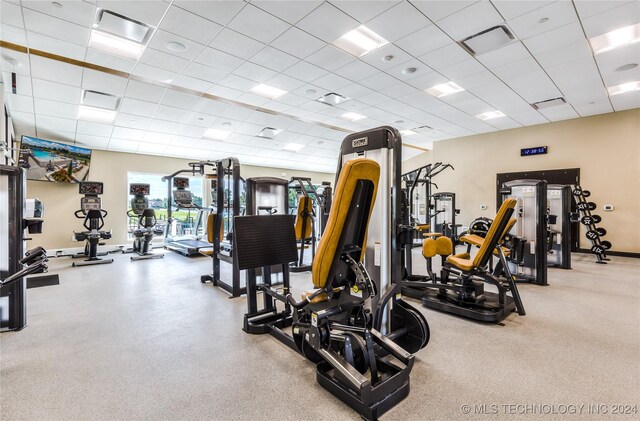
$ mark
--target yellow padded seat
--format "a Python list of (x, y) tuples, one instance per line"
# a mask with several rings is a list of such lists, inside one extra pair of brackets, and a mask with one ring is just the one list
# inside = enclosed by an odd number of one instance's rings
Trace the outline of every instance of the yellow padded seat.
[(441, 233), (431, 232), (423, 232), (423, 236), (426, 237), (439, 237), (443, 235)]
[(423, 257), (427, 258), (433, 258), (437, 253), (437, 247), (436, 242), (437, 241), (432, 238), (428, 238), (424, 240), (423, 239), (422, 249), (422, 253)]
[[(327, 295), (326, 293), (322, 293), (312, 299), (310, 303), (317, 303), (322, 302), (327, 300)], [(307, 299), (318, 291), (317, 289), (311, 289), (313, 290), (308, 290), (304, 291), (301, 295), (301, 299), (303, 300), (307, 300)]]
[[(506, 233), (504, 229), (502, 233), (497, 232), (498, 228), (503, 222), (508, 210), (515, 208), (516, 203), (516, 199), (506, 199), (501, 206), (481, 246), (478, 252), (473, 259), (466, 253), (448, 257), (446, 262), (462, 270), (467, 272), (477, 268), (486, 256), (487, 253), (490, 253), (494, 250), (488, 250), (490, 244), (495, 238), (499, 234), (501, 239)], [(510, 222), (506, 224), (508, 226)]]
[(436, 253), (441, 256), (448, 256), (453, 254), (454, 249), (452, 240), (449, 237), (443, 236), (435, 238), (436, 246)]
[[(305, 240), (310, 238), (312, 234), (313, 220), (312, 221), (313, 204), (313, 200), (309, 197), (301, 196), (298, 201), (297, 211), (296, 215), (295, 224), (295, 234), (297, 240), (301, 240), (303, 237), (302, 229), (306, 218), (306, 223), (304, 237)], [(305, 202), (306, 204), (306, 212), (305, 209)]]
[(484, 241), (484, 238), (479, 235), (475, 234), (465, 234), (459, 238), (460, 241), (467, 244), (478, 247), (480, 247)]
[[(346, 162), (341, 171), (336, 185), (333, 202), (324, 233), (319, 243), (317, 252), (312, 265), (312, 280), (315, 288), (324, 288), (329, 280), (332, 265), (337, 253), (341, 253), (338, 247), (347, 219), (353, 198), (359, 181), (367, 181), (373, 184), (372, 203), (370, 209), (369, 218), (374, 205), (380, 173), (380, 167), (378, 163), (372, 160), (364, 158), (356, 158)], [(366, 243), (366, 234), (363, 244), (357, 244), (362, 250), (363, 256)]]
[[(208, 215), (207, 222), (207, 240), (210, 244), (215, 242), (214, 234), (215, 226), (215, 221), (218, 214), (212, 213)], [(218, 235), (219, 235), (218, 240), (220, 241), (224, 240), (224, 224), (220, 223), (220, 229)]]
[(416, 229), (421, 232), (430, 229), (430, 224), (419, 224), (421, 225), (416, 225)]

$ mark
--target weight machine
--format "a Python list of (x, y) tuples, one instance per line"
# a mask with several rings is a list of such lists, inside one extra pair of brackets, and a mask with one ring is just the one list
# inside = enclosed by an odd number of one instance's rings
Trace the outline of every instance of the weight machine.
[(134, 237), (133, 248), (123, 252), (127, 253), (132, 252), (138, 255), (130, 257), (132, 261), (143, 260), (158, 258), (163, 258), (164, 254), (156, 254), (151, 251), (151, 242), (153, 238), (157, 221), (154, 209), (149, 208), (149, 202), (147, 198), (150, 192), (150, 184), (143, 184), (131, 183), (129, 193), (134, 196), (129, 203), (131, 208), (127, 212), (127, 216), (131, 219), (135, 220), (135, 226), (130, 230)]
[(549, 239), (548, 244), (549, 247), (547, 259), (547, 265), (565, 269), (571, 269), (571, 202), (572, 200), (571, 187), (567, 185), (553, 184), (547, 184), (547, 208), (548, 230)]
[[(296, 216), (294, 224), (295, 225), (296, 241), (298, 242), (299, 254), (298, 260), (291, 265), (291, 271), (295, 272), (310, 271), (316, 250), (316, 245), (319, 229), (317, 226), (318, 220), (316, 211), (320, 208), (320, 201), (315, 188), (311, 182), (311, 178), (299, 177), (292, 177), (288, 184), (289, 191), (295, 192), (296, 199), (294, 206)], [(311, 258), (309, 263), (305, 263), (305, 250), (308, 246), (309, 242), (311, 245)]]
[(104, 255), (108, 253), (98, 253), (98, 246), (101, 240), (106, 240), (112, 237), (111, 231), (101, 230), (104, 226), (104, 219), (108, 214), (107, 210), (102, 209), (101, 200), (99, 196), (103, 194), (103, 183), (99, 182), (79, 182), (79, 193), (84, 195), (81, 199), (81, 208), (74, 213), (75, 217), (79, 219), (83, 219), (83, 226), (87, 231), (74, 232), (74, 239), (77, 241), (85, 241), (85, 247), (84, 252), (73, 255), (72, 258), (86, 258), (85, 260), (77, 262), (73, 262), (72, 267), (112, 263), (114, 259), (102, 259), (97, 256)]

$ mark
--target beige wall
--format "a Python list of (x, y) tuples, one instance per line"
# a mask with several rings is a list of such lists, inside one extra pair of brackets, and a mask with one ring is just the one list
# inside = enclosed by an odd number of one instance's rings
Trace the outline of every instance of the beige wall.
[[(113, 231), (113, 238), (107, 244), (128, 244), (127, 235), (128, 184), (127, 179), (128, 172), (141, 172), (167, 174), (185, 168), (190, 160), (94, 150), (92, 156), (89, 180), (104, 182), (103, 208), (110, 212), (105, 219), (105, 229)], [(77, 184), (68, 184), (34, 181), (29, 181), (27, 188), (28, 198), (37, 198), (44, 202), (45, 210), (45, 220), (44, 233), (35, 237), (32, 246), (37, 244), (49, 249), (71, 248), (83, 246), (72, 240), (72, 232), (82, 230), (82, 221), (74, 217), (73, 212), (79, 208), (80, 198)], [(273, 176), (287, 179), (294, 175), (311, 177), (314, 182), (329, 181), (333, 183), (334, 174), (315, 173), (281, 169), (241, 165), (241, 177), (246, 178), (260, 176)]]
[(402, 162), (402, 174), (406, 173), (427, 165), (432, 162), (433, 155), (432, 151), (428, 151), (413, 157)]
[[(457, 206), (462, 210), (458, 220), (465, 225), (478, 216), (494, 217), (495, 213), (496, 193), (495, 185), (497, 173), (552, 169), (580, 168), (581, 185), (592, 192), (590, 199), (598, 205), (596, 213), (602, 216), (601, 226), (608, 230), (607, 239), (613, 243), (613, 251), (640, 252), (640, 109), (627, 111), (522, 128), (435, 142), (431, 160), (453, 164), (455, 171), (445, 171), (435, 179), (440, 191), (452, 191), (456, 193)], [(546, 145), (550, 148), (547, 155), (520, 157), (520, 148)], [(614, 211), (604, 212), (602, 208), (604, 204), (614, 205)], [(590, 247), (588, 242), (581, 233), (581, 247)], [(484, 211), (479, 208), (485, 203), (489, 208)]]

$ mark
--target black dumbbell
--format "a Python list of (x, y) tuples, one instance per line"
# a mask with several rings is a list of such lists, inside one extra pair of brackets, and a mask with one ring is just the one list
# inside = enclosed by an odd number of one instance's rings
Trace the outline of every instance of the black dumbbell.
[(574, 196), (579, 196), (584, 193), (583, 192), (581, 188), (580, 187), (576, 187), (573, 191), (574, 192), (572, 192)]
[(606, 236), (607, 232), (605, 228), (596, 228), (595, 230), (600, 237)]
[(597, 215), (592, 215), (593, 221), (597, 224), (601, 222), (602, 220), (601, 216)]
[(595, 230), (590, 230), (586, 232), (586, 237), (591, 240), (596, 240), (600, 238), (600, 237), (599, 233)]
[(587, 198), (588, 197), (589, 197), (591, 193), (589, 193), (591, 192), (587, 190), (583, 190), (582, 193), (583, 197)]
[(608, 241), (602, 241), (601, 244), (604, 249), (607, 250), (611, 249), (612, 245), (612, 243)]
[(595, 254), (600, 255), (604, 254), (605, 250), (605, 248), (601, 245), (593, 245), (591, 248), (591, 252)]
[(585, 215), (580, 220), (583, 225), (587, 226), (591, 225), (595, 223), (593, 216)]

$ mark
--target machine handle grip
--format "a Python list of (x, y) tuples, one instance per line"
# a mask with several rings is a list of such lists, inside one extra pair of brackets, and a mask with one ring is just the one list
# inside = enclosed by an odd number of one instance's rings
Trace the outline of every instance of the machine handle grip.
[(74, 214), (76, 218), (80, 219), (84, 219), (85, 214), (86, 214), (84, 210), (80, 209), (82, 210), (76, 210)]
[(102, 209), (100, 209), (101, 214), (102, 212), (102, 217), (106, 217), (108, 214), (108, 212), (106, 210)]

